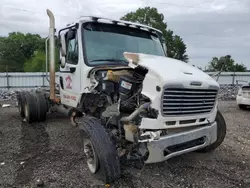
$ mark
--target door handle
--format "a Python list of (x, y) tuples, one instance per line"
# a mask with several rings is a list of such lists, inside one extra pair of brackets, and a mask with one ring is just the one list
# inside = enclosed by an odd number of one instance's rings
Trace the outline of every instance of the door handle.
[(76, 70), (76, 68), (74, 67), (70, 67), (70, 73), (74, 73)]
[(60, 69), (60, 73), (74, 73), (76, 71), (76, 67), (69, 67), (69, 70), (65, 71), (61, 71)]

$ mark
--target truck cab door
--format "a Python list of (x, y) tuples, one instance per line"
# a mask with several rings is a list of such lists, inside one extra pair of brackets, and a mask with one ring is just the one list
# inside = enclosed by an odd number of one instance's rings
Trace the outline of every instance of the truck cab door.
[(79, 99), (81, 95), (80, 90), (81, 92), (81, 70), (80, 63), (78, 63), (79, 59), (79, 52), (78, 43), (77, 30), (69, 30), (65, 35), (66, 53), (65, 51), (64, 63), (60, 65), (60, 74), (59, 78), (60, 84), (60, 92), (61, 102), (66, 105), (73, 107), (76, 107)]

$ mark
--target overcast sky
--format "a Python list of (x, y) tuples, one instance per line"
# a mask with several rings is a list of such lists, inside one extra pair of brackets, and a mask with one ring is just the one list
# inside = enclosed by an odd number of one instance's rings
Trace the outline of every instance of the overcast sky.
[(204, 68), (213, 56), (223, 56), (229, 54), (234, 58), (237, 63), (244, 63), (250, 70), (250, 0), (159, 0), (68, 0), (0, 0), (0, 35), (6, 35), (10, 32), (15, 31), (37, 33), (45, 37), (48, 32), (48, 18), (46, 14), (46, 9), (49, 8), (55, 15), (57, 28), (62, 27), (82, 15), (96, 15), (118, 19), (128, 12), (133, 11), (141, 7), (149, 6), (158, 8), (158, 11), (164, 14), (169, 29), (173, 30), (175, 34), (180, 35), (183, 39), (187, 46), (187, 53), (190, 58), (190, 64), (194, 64)]

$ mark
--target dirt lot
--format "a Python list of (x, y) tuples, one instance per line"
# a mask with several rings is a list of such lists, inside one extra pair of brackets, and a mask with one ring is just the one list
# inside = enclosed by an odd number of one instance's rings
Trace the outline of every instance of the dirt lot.
[[(81, 141), (77, 129), (71, 126), (68, 119), (59, 115), (54, 114), (50, 115), (47, 122), (30, 125), (22, 122), (17, 109), (13, 107), (9, 108), (0, 108), (0, 187), (36, 187), (36, 180), (39, 179), (44, 182), (45, 187), (105, 187), (102, 183), (94, 178), (89, 172), (83, 155)], [(130, 188), (141, 187), (153, 188), (174, 187), (209, 187), (213, 188), (220, 187), (250, 187), (250, 111), (242, 111), (238, 109), (234, 102), (220, 102), (220, 108), (226, 120), (228, 126), (227, 135), (223, 145), (213, 152), (208, 154), (192, 153), (176, 157), (160, 164), (153, 164), (147, 165), (142, 169), (138, 169), (131, 166), (124, 166), (122, 170), (123, 174), (122, 178), (117, 182), (109, 186), (114, 187)]]

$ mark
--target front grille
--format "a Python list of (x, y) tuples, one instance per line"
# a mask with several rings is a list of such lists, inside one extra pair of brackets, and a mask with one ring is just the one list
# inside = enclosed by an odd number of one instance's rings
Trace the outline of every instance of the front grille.
[(215, 105), (216, 99), (216, 98), (218, 91), (217, 89), (198, 89), (178, 88), (165, 88), (162, 98), (162, 103), (161, 107), (162, 109), (162, 114), (163, 116), (184, 115), (191, 115), (211, 112)]

